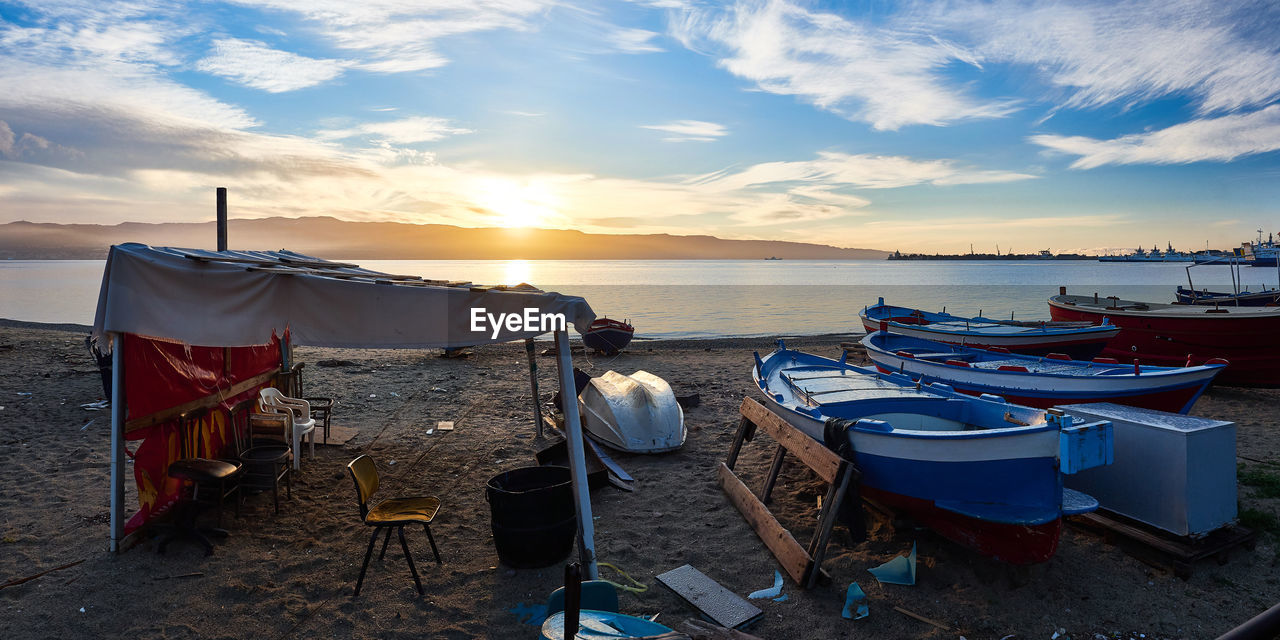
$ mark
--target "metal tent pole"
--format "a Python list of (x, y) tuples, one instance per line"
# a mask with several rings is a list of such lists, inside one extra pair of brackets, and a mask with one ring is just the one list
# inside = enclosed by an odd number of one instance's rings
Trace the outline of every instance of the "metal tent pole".
[(534, 340), (531, 338), (525, 339), (525, 345), (529, 368), (533, 406), (537, 437), (542, 439), (543, 433), (543, 423), (541, 406), (538, 386), (537, 365)]
[(124, 519), (124, 477), (125, 455), (124, 432), (125, 409), (123, 363), (123, 338), (121, 333), (111, 333), (112, 355), (111, 430), (110, 491), (110, 531), (109, 552), (118, 554), (123, 537)]
[(580, 562), (584, 571), (584, 579), (595, 580), (598, 574), (594, 544), (594, 530), (587, 477), (582, 431), (567, 329), (562, 329), (555, 332), (561, 403), (565, 419), (565, 428), (574, 498), (577, 506)]

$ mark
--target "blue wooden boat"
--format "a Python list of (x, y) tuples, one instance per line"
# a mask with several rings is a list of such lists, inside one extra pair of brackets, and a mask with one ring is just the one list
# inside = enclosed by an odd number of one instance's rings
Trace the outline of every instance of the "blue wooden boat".
[(1082, 422), (1053, 409), (1047, 411), (1010, 404), (995, 396), (969, 397), (939, 383), (917, 383), (904, 374), (881, 372), (789, 349), (779, 341), (779, 349), (762, 359), (757, 355), (753, 378), (771, 406), (794, 426), (853, 460), (861, 473), (861, 492), (866, 498), (903, 511), (948, 538), (988, 556), (1019, 565), (1049, 560), (1058, 546), (1063, 516), (1096, 509), (1096, 499), (1064, 488), (1061, 475), (1112, 462), (1112, 434), (1110, 422)]
[(634, 327), (625, 321), (619, 321), (606, 318), (599, 318), (591, 323), (586, 332), (582, 334), (582, 340), (585, 347), (609, 355), (613, 355), (624, 349), (630, 342), (634, 334)]
[(863, 309), (860, 316), (867, 334), (884, 328), (898, 334), (946, 343), (982, 348), (1001, 347), (1013, 352), (1034, 355), (1045, 355), (1049, 353), (1063, 353), (1077, 359), (1086, 360), (1098, 355), (1112, 338), (1119, 332), (1119, 328), (1108, 324), (1095, 325), (1087, 322), (1022, 321), (998, 320), (979, 316), (970, 318), (911, 308), (886, 305), (881, 297), (877, 304)]
[(951, 345), (884, 332), (873, 332), (860, 341), (877, 368), (883, 372), (902, 372), (914, 379), (948, 384), (957, 391), (974, 395), (986, 393), (998, 395), (1013, 403), (1042, 408), (1074, 403), (1107, 402), (1185, 414), (1227, 363), (1223, 360), (1198, 366), (1166, 367), (1147, 365), (1121, 365), (1113, 358), (1098, 358), (1090, 362), (1071, 360), (1064, 355), (1030, 356)]
[(1178, 286), (1176, 290), (1176, 304), (1226, 306), (1257, 306), (1280, 305), (1280, 289), (1266, 289), (1259, 291), (1251, 291), (1245, 290), (1237, 293), (1190, 289)]

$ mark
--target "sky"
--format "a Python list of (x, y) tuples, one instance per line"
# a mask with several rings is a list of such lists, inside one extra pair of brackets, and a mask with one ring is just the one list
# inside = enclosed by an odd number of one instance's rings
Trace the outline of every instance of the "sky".
[(848, 2), (644, 0), (308, 0), (164, 1), (0, 0), (0, 220), (71, 223), (198, 222), (214, 218), (214, 186), (228, 186), (232, 218), (326, 215), (346, 220), (575, 229), (587, 232), (699, 234), (908, 251), (1114, 251), (1171, 243), (1179, 249), (1225, 248), (1280, 228), (1280, 3), (1264, 1)]

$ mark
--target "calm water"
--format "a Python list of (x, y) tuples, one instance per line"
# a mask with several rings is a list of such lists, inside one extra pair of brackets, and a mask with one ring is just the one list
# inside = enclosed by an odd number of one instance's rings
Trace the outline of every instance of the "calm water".
[[(856, 312), (882, 295), (890, 303), (963, 314), (1024, 319), (1048, 319), (1046, 300), (1063, 284), (1073, 293), (1110, 295), (1161, 302), (1172, 301), (1174, 285), (1187, 283), (1186, 264), (1101, 263), (1094, 261), (1028, 262), (770, 261), (363, 261), (361, 266), (390, 273), (491, 284), (531, 283), (546, 289), (585, 297), (598, 314), (632, 320), (639, 338), (790, 335), (860, 331)], [(100, 261), (14, 261), (0, 261), (0, 317), (41, 322), (92, 324), (104, 262)], [(1231, 287), (1229, 267), (1205, 265), (1190, 270), (1196, 287)], [(1252, 289), (1277, 286), (1276, 271), (1262, 268), (1243, 268), (1243, 282)]]

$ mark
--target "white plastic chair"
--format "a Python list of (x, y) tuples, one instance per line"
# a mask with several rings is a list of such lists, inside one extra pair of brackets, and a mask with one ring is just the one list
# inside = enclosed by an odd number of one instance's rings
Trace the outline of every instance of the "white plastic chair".
[(295, 471), (300, 469), (300, 448), (301, 440), (304, 435), (310, 434), (309, 442), (310, 454), (314, 460), (314, 441), (315, 421), (310, 416), (310, 407), (307, 401), (286, 396), (278, 389), (271, 387), (267, 387), (260, 390), (260, 408), (263, 413), (285, 415), (291, 427), (293, 450), (295, 454), (293, 460), (293, 467)]

